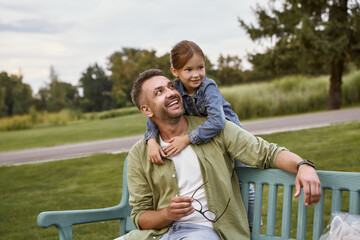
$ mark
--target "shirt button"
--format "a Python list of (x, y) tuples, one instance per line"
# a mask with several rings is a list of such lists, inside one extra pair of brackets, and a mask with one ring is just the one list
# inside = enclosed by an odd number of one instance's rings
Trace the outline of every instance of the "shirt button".
[(175, 178), (175, 174), (173, 174), (172, 177)]
[(156, 239), (155, 235), (154, 237), (153, 235), (153, 239)]

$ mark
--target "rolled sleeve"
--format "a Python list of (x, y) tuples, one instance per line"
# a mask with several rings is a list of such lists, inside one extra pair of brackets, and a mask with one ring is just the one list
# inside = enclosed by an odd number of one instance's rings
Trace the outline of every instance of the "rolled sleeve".
[(279, 147), (276, 143), (270, 143), (262, 138), (255, 136), (243, 129), (238, 127), (234, 124), (227, 121), (225, 125), (223, 133), (225, 137), (223, 138), (226, 143), (227, 149), (232, 158), (250, 166), (251, 166), (263, 169), (266, 168), (276, 168), (276, 159), (278, 155), (281, 151), (287, 151), (287, 149), (283, 147)]
[(131, 192), (129, 199), (129, 203), (132, 208), (131, 216), (136, 227), (140, 229), (138, 222), (139, 217), (142, 212), (149, 210), (153, 210), (153, 198), (152, 191), (144, 175), (141, 164), (137, 161), (140, 155), (136, 154), (136, 150), (132, 150), (129, 152), (128, 169), (127, 176), (128, 180), (128, 184), (129, 192)]

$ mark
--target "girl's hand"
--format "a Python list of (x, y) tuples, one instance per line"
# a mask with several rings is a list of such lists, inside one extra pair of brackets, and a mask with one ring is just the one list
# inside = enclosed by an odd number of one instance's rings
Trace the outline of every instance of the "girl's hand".
[(170, 143), (164, 150), (167, 156), (175, 156), (179, 153), (191, 143), (190, 139), (189, 139), (188, 135), (183, 135), (185, 136), (180, 136), (170, 139), (169, 143)]
[(149, 160), (151, 163), (160, 164), (164, 164), (163, 160), (162, 160), (161, 156), (166, 157), (166, 156), (160, 145), (157, 143), (155, 139), (151, 138), (152, 139), (149, 139), (147, 143), (148, 145), (148, 154)]

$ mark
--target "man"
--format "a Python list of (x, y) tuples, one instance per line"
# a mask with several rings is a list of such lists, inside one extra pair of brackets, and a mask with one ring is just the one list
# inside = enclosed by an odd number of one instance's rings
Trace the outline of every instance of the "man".
[[(204, 239), (208, 240), (217, 239), (249, 239), (249, 228), (245, 210), (241, 197), (237, 177), (234, 171), (234, 159), (249, 165), (261, 168), (277, 167), (287, 171), (297, 174), (295, 185), (295, 197), (299, 196), (301, 186), (304, 192), (304, 204), (308, 206), (319, 201), (321, 196), (321, 186), (320, 181), (313, 167), (304, 163), (303, 159), (297, 155), (253, 135), (230, 122), (226, 122), (224, 129), (208, 143), (199, 145), (190, 145), (175, 157), (164, 158), (164, 165), (151, 164), (147, 157), (147, 146), (143, 140), (136, 143), (129, 153), (128, 166), (128, 182), (130, 197), (129, 201), (133, 209), (131, 215), (136, 227), (142, 230), (135, 230), (126, 235), (124, 239)], [(151, 69), (142, 73), (134, 84), (132, 92), (133, 101), (143, 114), (151, 118), (158, 126), (160, 143), (163, 148), (174, 136), (181, 136), (194, 129), (206, 119), (201, 117), (184, 116), (181, 96), (175, 89), (171, 81), (166, 78), (160, 70)]]

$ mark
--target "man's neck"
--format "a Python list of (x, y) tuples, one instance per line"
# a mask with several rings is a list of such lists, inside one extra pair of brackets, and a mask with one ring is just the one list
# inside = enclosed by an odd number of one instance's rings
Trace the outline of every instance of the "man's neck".
[(179, 120), (178, 122), (169, 124), (163, 123), (155, 123), (157, 124), (159, 129), (159, 133), (161, 137), (164, 142), (168, 142), (171, 138), (178, 136), (184, 136), (188, 127), (188, 122), (187, 120), (183, 115)]

